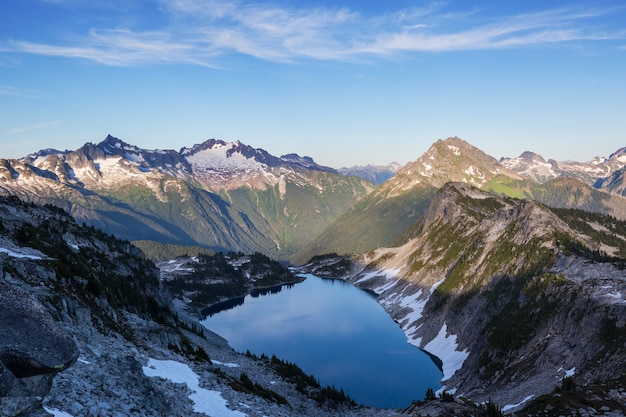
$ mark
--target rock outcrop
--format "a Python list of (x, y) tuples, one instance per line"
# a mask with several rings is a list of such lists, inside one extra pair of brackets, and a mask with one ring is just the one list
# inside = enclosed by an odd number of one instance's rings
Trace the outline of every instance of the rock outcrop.
[(41, 406), (43, 400), (50, 390), (53, 377), (73, 364), (78, 357), (79, 353), (77, 346), (72, 338), (60, 328), (43, 306), (28, 293), (10, 283), (0, 280), (0, 416), (33, 415), (42, 412)]

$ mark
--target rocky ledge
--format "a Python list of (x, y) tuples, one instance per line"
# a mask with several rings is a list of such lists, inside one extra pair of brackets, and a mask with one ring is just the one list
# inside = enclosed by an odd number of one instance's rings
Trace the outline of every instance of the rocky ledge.
[(78, 359), (79, 351), (73, 339), (58, 326), (41, 304), (26, 292), (9, 282), (0, 281), (0, 354), (0, 416), (12, 416), (33, 413), (41, 409), (41, 403), (50, 390), (53, 376), (57, 373), (66, 369)]

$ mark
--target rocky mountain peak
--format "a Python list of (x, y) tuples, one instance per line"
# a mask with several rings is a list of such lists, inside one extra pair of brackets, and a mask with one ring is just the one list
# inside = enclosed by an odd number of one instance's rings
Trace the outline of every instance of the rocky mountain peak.
[(279, 158), (286, 163), (306, 169), (311, 170), (323, 171), (336, 173), (337, 171), (335, 169), (317, 164), (310, 156), (301, 156), (294, 153), (283, 155)]
[(519, 157), (519, 159), (530, 162), (537, 162), (544, 163), (546, 162), (544, 158), (540, 155), (530, 151), (524, 151)]
[(232, 158), (239, 157), (245, 159), (254, 161), (260, 164), (264, 164), (271, 167), (280, 165), (280, 159), (273, 156), (264, 150), (259, 148), (254, 148), (239, 141), (230, 142), (226, 142), (222, 140), (210, 139), (202, 143), (194, 145), (192, 148), (183, 148), (180, 153), (187, 159), (204, 154), (221, 155), (226, 158)]
[(408, 164), (397, 173), (395, 177), (388, 181), (383, 187), (397, 193), (405, 192), (420, 184), (425, 184), (438, 188), (449, 182), (463, 182), (480, 187), (496, 175), (503, 175), (518, 179), (518, 175), (504, 168), (497, 160), (465, 141), (457, 137), (453, 137), (437, 141), (417, 160)]
[(517, 158), (501, 158), (500, 163), (508, 169), (517, 173), (523, 177), (539, 183), (544, 183), (550, 180), (560, 177), (570, 177), (579, 179), (588, 185), (600, 188), (599, 184), (606, 184), (606, 181), (612, 174), (626, 166), (626, 148), (621, 148), (612, 154), (607, 158), (598, 156), (587, 162), (583, 162), (569, 161), (563, 162), (552, 159), (545, 161), (542, 157), (531, 152), (525, 152)]
[(611, 160), (618, 160), (622, 162), (622, 163), (626, 163), (626, 147), (622, 147), (610, 155), (608, 159)]

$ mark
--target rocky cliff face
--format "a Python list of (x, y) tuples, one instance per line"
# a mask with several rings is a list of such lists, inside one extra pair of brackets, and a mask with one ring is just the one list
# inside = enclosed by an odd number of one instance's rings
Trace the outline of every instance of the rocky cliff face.
[(54, 375), (66, 369), (76, 361), (79, 351), (73, 339), (59, 327), (42, 305), (27, 292), (8, 282), (0, 280), (0, 416), (11, 416), (34, 413), (41, 409), (42, 401), (49, 392)]
[[(438, 357), (442, 362), (445, 390), (480, 401), (493, 400), (510, 410), (552, 391), (570, 376), (578, 384), (587, 386), (602, 383), (619, 391), (626, 355), (624, 351), (626, 318), (626, 274), (622, 268), (626, 253), (626, 224), (615, 219), (574, 210), (554, 210), (537, 203), (496, 197), (463, 183), (453, 183), (441, 187), (422, 219), (404, 235), (404, 243), (395, 248), (382, 248), (357, 257), (319, 257), (306, 267), (315, 273), (340, 276), (360, 287), (376, 292), (380, 302), (405, 331), (411, 343)], [(611, 389), (605, 389), (605, 397), (609, 399)]]

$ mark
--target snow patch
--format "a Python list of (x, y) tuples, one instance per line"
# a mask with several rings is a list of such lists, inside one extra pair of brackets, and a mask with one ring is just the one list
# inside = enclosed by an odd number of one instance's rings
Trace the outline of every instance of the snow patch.
[(448, 149), (450, 149), (456, 156), (460, 156), (460, 149), (457, 147), (452, 145), (448, 145)]
[(73, 417), (72, 415), (66, 412), (54, 408), (46, 407), (48, 406), (43, 406), (44, 410), (51, 414), (55, 417)]
[(201, 413), (213, 417), (238, 417), (247, 416), (247, 414), (227, 408), (227, 401), (222, 397), (221, 392), (204, 389), (199, 386), (199, 376), (191, 370), (188, 365), (172, 360), (160, 360), (149, 358), (148, 364), (142, 368), (145, 375), (149, 377), (159, 377), (167, 379), (175, 383), (185, 383), (192, 392), (189, 397), (194, 403), (193, 407), (195, 412)]
[(41, 260), (44, 258), (41, 256), (22, 253), (17, 252), (10, 249), (0, 247), (0, 253), (5, 253), (12, 257), (16, 258), (25, 259), (37, 260)]
[(566, 371), (564, 379), (565, 378), (569, 378), (574, 376), (576, 368), (574, 367), (572, 367), (572, 368)]
[(526, 397), (523, 400), (516, 404), (509, 405), (505, 405), (502, 409), (502, 412), (506, 412), (509, 410), (516, 408), (520, 406), (526, 402), (530, 400), (534, 397), (534, 395), (530, 395)]
[(215, 364), (230, 368), (236, 368), (240, 367), (240, 365), (236, 363), (226, 363), (211, 359), (213, 360), (210, 361), (214, 364)]
[(621, 300), (623, 299), (623, 295), (619, 292), (615, 292), (617, 293), (607, 293), (606, 296), (607, 297), (617, 300)]
[(444, 322), (443, 326), (436, 337), (423, 347), (425, 350), (437, 356), (443, 363), (443, 374), (442, 381), (445, 381), (451, 378), (462, 366), (469, 355), (468, 350), (458, 351), (457, 336), (453, 334), (447, 335), (447, 324)]

